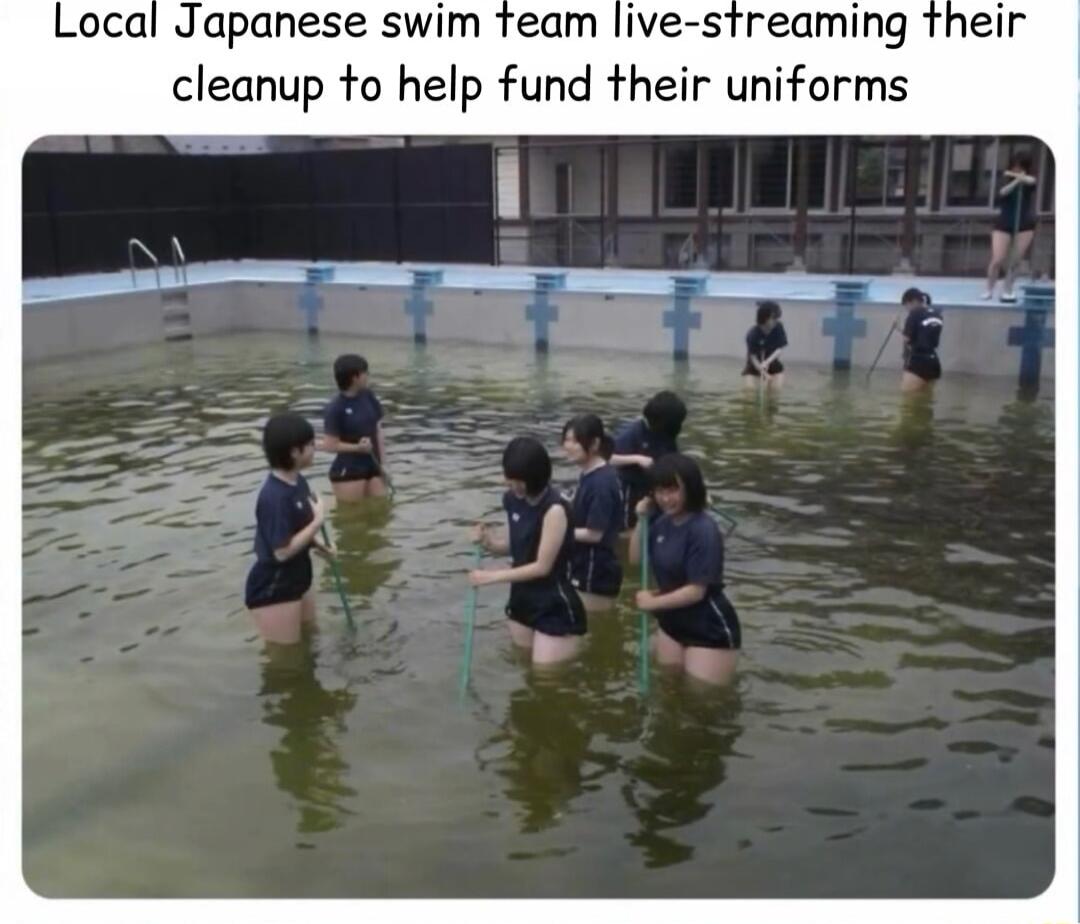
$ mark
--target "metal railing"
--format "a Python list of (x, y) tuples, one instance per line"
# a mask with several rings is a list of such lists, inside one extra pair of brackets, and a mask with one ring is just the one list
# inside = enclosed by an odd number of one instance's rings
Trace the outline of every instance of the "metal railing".
[(188, 281), (186, 259), (183, 250), (177, 237), (173, 236), (170, 241), (171, 247), (171, 256), (174, 270), (175, 280), (178, 284), (182, 283), (186, 288)]
[(138, 248), (152, 261), (155, 273), (157, 288), (161, 289), (161, 284), (159, 266), (159, 261), (146, 245), (136, 238), (131, 238), (128, 243), (129, 259), (133, 288), (137, 288), (137, 281), (135, 269), (135, 249)]

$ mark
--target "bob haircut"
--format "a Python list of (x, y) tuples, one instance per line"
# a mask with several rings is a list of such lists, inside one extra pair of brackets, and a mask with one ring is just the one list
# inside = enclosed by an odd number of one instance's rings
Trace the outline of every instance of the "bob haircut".
[(292, 449), (302, 449), (316, 439), (312, 425), (303, 417), (292, 412), (274, 415), (267, 422), (264, 428), (262, 441), (264, 453), (270, 467), (291, 471), (294, 466), (292, 455)]
[(685, 509), (689, 512), (695, 513), (703, 511), (706, 505), (707, 494), (702, 474), (697, 462), (688, 456), (677, 452), (660, 457), (650, 469), (650, 479), (653, 488), (661, 487), (670, 488), (682, 485), (686, 499)]
[(503, 471), (505, 478), (524, 482), (527, 495), (536, 496), (543, 492), (550, 482), (552, 471), (552, 467), (549, 455), (543, 445), (533, 437), (523, 436), (512, 439), (505, 448), (502, 461)]
[(333, 375), (340, 391), (344, 391), (350, 387), (358, 376), (368, 372), (369, 367), (367, 361), (364, 357), (354, 354), (344, 354), (336, 358), (333, 367)]

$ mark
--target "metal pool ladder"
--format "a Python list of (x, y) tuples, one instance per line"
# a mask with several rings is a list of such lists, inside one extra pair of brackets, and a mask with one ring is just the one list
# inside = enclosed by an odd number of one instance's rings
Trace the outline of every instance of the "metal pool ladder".
[(133, 288), (137, 287), (137, 278), (135, 272), (135, 254), (136, 248), (146, 255), (153, 264), (157, 286), (161, 298), (164, 333), (164, 340), (169, 341), (179, 341), (192, 339), (192, 334), (188, 293), (188, 285), (186, 259), (177, 237), (173, 236), (170, 240), (176, 287), (164, 290), (161, 285), (159, 261), (150, 249), (136, 237), (128, 241), (129, 259)]

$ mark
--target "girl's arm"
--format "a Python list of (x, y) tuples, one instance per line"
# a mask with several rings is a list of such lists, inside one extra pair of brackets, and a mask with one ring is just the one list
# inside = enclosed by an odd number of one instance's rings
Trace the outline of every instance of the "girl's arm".
[(599, 543), (603, 537), (603, 532), (599, 530), (586, 528), (576, 528), (574, 531), (574, 538), (576, 542), (591, 544)]
[(377, 424), (375, 441), (377, 453), (376, 457), (380, 465), (385, 467), (386, 463), (385, 442), (385, 438), (381, 418)]
[(477, 524), (473, 531), (473, 541), (478, 542), (487, 551), (493, 554), (507, 554), (510, 550), (508, 531), (506, 527), (497, 527), (484, 524)]
[(1013, 177), (1013, 179), (999, 190), (999, 197), (1004, 197), (1011, 193), (1016, 187), (1024, 181), (1024, 176), (1005, 172), (1007, 173), (1005, 175)]
[(351, 443), (342, 441), (339, 436), (331, 434), (324, 434), (321, 447), (323, 451), (330, 453), (344, 453), (369, 454), (372, 450), (370, 438), (363, 438), (357, 443)]
[(608, 461), (611, 464), (617, 467), (636, 465), (643, 468), (649, 468), (654, 463), (650, 456), (631, 454), (613, 454)]
[(311, 504), (313, 515), (313, 521), (293, 535), (286, 546), (273, 550), (274, 558), (279, 562), (284, 562), (294, 557), (309, 547), (323, 524), (325, 516), (324, 509), (317, 495), (312, 495)]
[(638, 592), (638, 607), (649, 612), (654, 612), (690, 606), (699, 602), (705, 598), (707, 591), (706, 585), (698, 584), (687, 584), (675, 590), (662, 594), (647, 590)]
[(548, 576), (552, 572), (568, 526), (566, 514), (561, 505), (551, 507), (545, 515), (542, 524), (542, 530), (536, 561), (517, 567), (492, 570), (475, 570), (469, 575), (474, 584), (512, 583), (528, 581)]

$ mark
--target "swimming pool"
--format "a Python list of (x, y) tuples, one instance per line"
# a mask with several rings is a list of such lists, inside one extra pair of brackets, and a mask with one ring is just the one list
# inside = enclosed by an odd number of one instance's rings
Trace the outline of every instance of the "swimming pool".
[[(1051, 387), (1036, 401), (1016, 401), (1011, 380), (948, 375), (930, 401), (901, 402), (892, 372), (870, 380), (793, 362), (784, 391), (764, 404), (738, 387), (739, 361), (712, 357), (673, 366), (669, 356), (441, 343), (425, 349), (402, 340), (244, 332), (31, 365), (24, 369), (24, 873), (32, 888), (49, 896), (1030, 896), (1047, 886), (1054, 869), (1054, 405)], [(727, 588), (743, 620), (745, 648), (736, 691), (701, 697), (661, 674), (644, 702), (635, 690), (636, 626), (628, 580), (619, 612), (594, 617), (582, 660), (553, 679), (535, 676), (511, 655), (501, 622), (505, 588), (481, 589), (471, 697), (455, 703), (469, 547), (462, 527), (500, 504), (499, 454), (508, 436), (533, 431), (551, 447), (570, 413), (594, 409), (611, 425), (631, 419), (658, 387), (676, 388), (691, 408), (681, 447), (702, 459), (714, 501), (740, 522), (727, 547)], [(257, 427), (268, 412), (291, 405), (314, 417), (330, 394), (330, 361), (348, 349), (365, 353), (388, 416), (388, 440), (398, 494), (392, 503), (332, 514), (358, 629), (350, 635), (326, 571), (318, 579), (321, 630), (311, 655), (292, 665), (267, 665), (240, 596), (252, 540), (254, 495), (263, 477)]]

